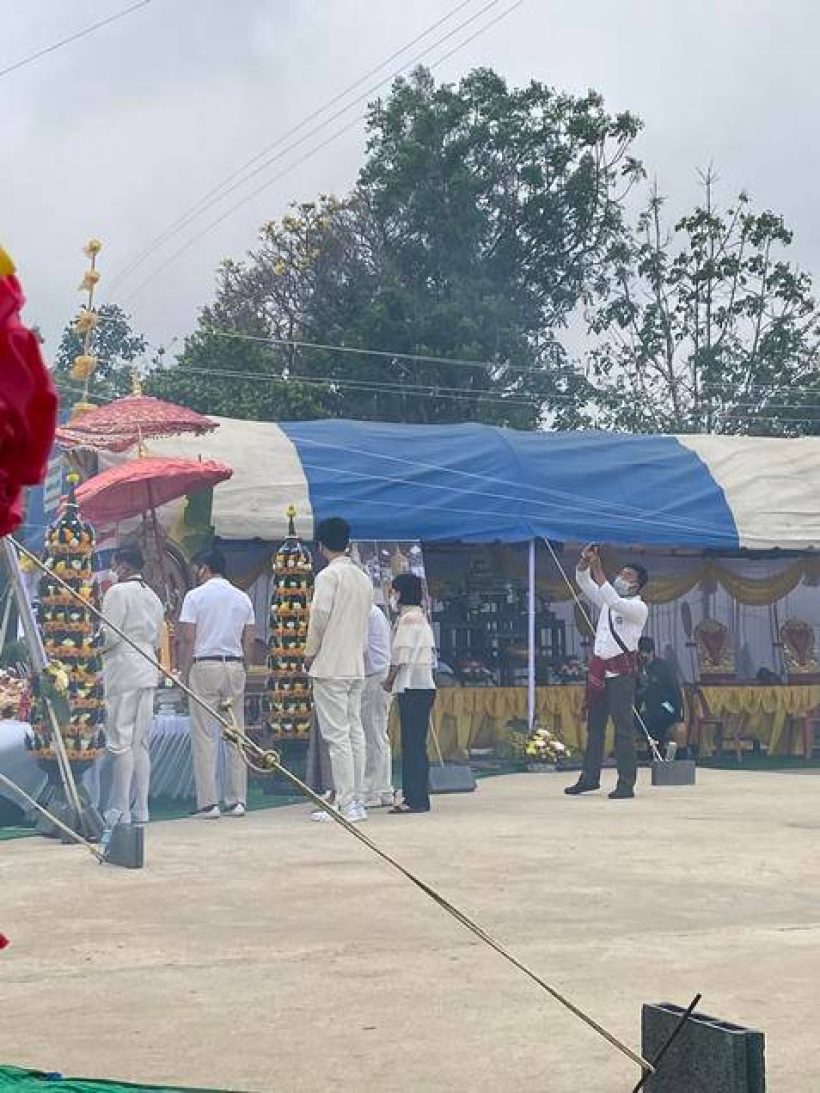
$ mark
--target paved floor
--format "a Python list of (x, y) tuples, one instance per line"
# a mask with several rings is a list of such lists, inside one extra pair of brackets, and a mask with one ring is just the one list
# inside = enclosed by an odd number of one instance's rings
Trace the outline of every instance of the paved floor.
[[(610, 1093), (632, 1089), (638, 1070), (335, 826), (311, 824), (300, 806), (216, 823), (188, 820), (153, 825), (147, 866), (141, 873), (97, 866), (80, 850), (31, 839), (0, 845), (0, 928), (13, 942), (0, 956), (0, 1061), (75, 1074), (254, 1091), (488, 1091), (532, 1089)], [(642, 1001), (687, 1002), (699, 989), (706, 1012), (763, 1029), (767, 1036), (769, 1084), (776, 1093), (820, 1089), (820, 1057), (811, 1047), (820, 999), (820, 778), (771, 773), (701, 771), (697, 788), (644, 789), (635, 801), (611, 802), (601, 795), (566, 799), (561, 775), (527, 774), (485, 781), (476, 795), (438, 798), (429, 817), (374, 816), (367, 832), (471, 914), (539, 972), (637, 1049)]]

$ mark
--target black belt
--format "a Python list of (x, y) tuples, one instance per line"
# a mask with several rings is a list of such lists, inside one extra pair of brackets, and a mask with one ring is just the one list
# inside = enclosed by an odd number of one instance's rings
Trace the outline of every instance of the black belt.
[(234, 662), (243, 662), (244, 658), (241, 656), (222, 656), (217, 655), (213, 656), (208, 656), (194, 657), (194, 663), (203, 662), (219, 662), (223, 663)]

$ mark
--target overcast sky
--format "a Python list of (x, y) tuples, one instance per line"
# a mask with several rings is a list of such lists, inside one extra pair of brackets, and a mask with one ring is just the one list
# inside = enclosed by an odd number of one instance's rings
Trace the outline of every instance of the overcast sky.
[[(151, 0), (145, 7), (0, 79), (2, 150), (0, 239), (17, 261), (29, 296), (27, 319), (42, 324), (49, 352), (80, 301), (76, 288), (85, 264), (81, 245), (92, 235), (103, 239), (101, 300), (117, 274), (205, 194), (310, 114), (456, 7), (457, 0)], [(697, 198), (696, 169), (714, 160), (725, 196), (744, 186), (758, 202), (782, 213), (796, 233), (795, 257), (814, 274), (820, 269), (820, 206), (817, 195), (819, 87), (816, 71), (820, 5), (810, 0), (528, 0), (436, 69), (438, 78), (454, 79), (476, 65), (491, 65), (514, 84), (535, 78), (570, 91), (598, 88), (612, 110), (631, 109), (646, 121), (637, 151), (678, 210)], [(114, 293), (152, 343), (168, 345), (191, 330), (199, 308), (213, 293), (214, 271), (222, 256), (242, 256), (261, 221), (280, 216), (289, 201), (348, 189), (362, 160), (363, 130), (360, 122), (265, 188), (161, 270), (167, 258), (248, 194), (362, 114), (362, 103), (276, 162), (150, 256)], [(135, 0), (0, 0), (0, 69), (128, 6)], [(469, 0), (459, 13), (332, 109), (340, 108), (490, 2)], [(511, 6), (514, 0), (498, 0), (492, 8), (424, 58), (429, 64)]]

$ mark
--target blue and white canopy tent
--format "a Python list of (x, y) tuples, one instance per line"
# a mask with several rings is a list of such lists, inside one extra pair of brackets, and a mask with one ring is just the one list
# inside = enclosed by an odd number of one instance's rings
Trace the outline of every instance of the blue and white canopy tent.
[(740, 550), (810, 550), (820, 547), (820, 438), (780, 439), (716, 436), (637, 436), (603, 433), (520, 432), (475, 424), (428, 426), (330, 420), (277, 424), (218, 418), (220, 429), (205, 437), (182, 436), (152, 443), (152, 451), (222, 460), (234, 468), (233, 478), (214, 493), (213, 520), (220, 539), (276, 541), (286, 533), (285, 509), (295, 503), (305, 535), (323, 516), (344, 513), (358, 539), (418, 539), (430, 542), (522, 542), (542, 537), (557, 541), (587, 541), (732, 552)]
[[(217, 536), (226, 542), (277, 541), (285, 535), (287, 505), (296, 504), (301, 534), (309, 538), (314, 522), (337, 513), (349, 519), (356, 539), (438, 542), (530, 543), (530, 634), (534, 615), (535, 541), (540, 538), (561, 542), (601, 541), (612, 544), (733, 554), (743, 551), (811, 551), (820, 547), (820, 438), (782, 439), (716, 436), (636, 436), (602, 433), (521, 432), (474, 424), (430, 426), (330, 420), (278, 424), (219, 419), (220, 428), (205, 437), (182, 436), (152, 444), (152, 451), (222, 460), (232, 466), (235, 474), (214, 493), (213, 520)], [(534, 708), (534, 643), (530, 638), (530, 714)]]

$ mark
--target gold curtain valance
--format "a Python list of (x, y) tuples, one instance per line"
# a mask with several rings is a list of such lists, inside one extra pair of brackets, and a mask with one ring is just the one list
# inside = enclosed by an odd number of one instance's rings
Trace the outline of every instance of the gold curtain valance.
[[(699, 586), (713, 587), (721, 586), (738, 602), (751, 606), (767, 605), (783, 598), (795, 589), (801, 582), (816, 583), (820, 580), (820, 558), (809, 557), (798, 559), (781, 572), (759, 578), (738, 575), (714, 560), (696, 563), (686, 574), (650, 576), (650, 582), (642, 597), (650, 604), (666, 604), (680, 598)], [(571, 594), (565, 583), (551, 577), (542, 587), (554, 602), (570, 600)]]

